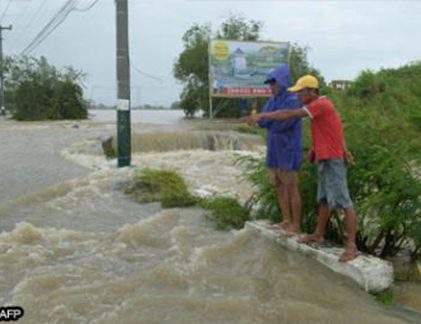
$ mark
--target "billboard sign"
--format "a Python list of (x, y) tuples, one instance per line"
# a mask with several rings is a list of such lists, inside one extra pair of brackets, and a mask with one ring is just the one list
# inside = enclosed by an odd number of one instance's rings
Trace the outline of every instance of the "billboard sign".
[(209, 54), (209, 70), (210, 92), (212, 97), (262, 97), (271, 96), (271, 92), (267, 85), (262, 84), (266, 79), (267, 74), (281, 64), (288, 63), (289, 53), (289, 43), (285, 42), (253, 42), (222, 40), (215, 39), (210, 41)]

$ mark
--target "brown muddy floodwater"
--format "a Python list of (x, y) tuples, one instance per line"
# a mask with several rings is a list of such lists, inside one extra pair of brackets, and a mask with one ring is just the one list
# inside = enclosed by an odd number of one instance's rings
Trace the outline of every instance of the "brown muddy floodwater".
[[(158, 203), (139, 205), (123, 194), (122, 189), (131, 178), (135, 167), (116, 169), (116, 161), (106, 161), (101, 154), (100, 138), (115, 134), (114, 124), (93, 122), (23, 123), (0, 121), (0, 178), (0, 306), (21, 306), (26, 311), (20, 323), (394, 323), (420, 323), (420, 315), (397, 306), (389, 307), (379, 304), (348, 279), (334, 273), (305, 256), (287, 251), (257, 235), (246, 231), (215, 231), (200, 208), (162, 209)], [(192, 191), (201, 194), (225, 194), (244, 200), (253, 192), (251, 186), (243, 180), (241, 167), (232, 164), (237, 154), (248, 154), (245, 150), (258, 150), (256, 140), (227, 133), (231, 139), (226, 141), (220, 132), (205, 134), (184, 123), (167, 125), (137, 124), (132, 127), (155, 144), (142, 143), (133, 155), (133, 165), (137, 167), (163, 167), (178, 170), (184, 175)], [(409, 286), (402, 290), (402, 299), (408, 298), (407, 306), (421, 309), (419, 287)], [(169, 149), (158, 141), (161, 133), (164, 142), (177, 137), (177, 130), (180, 138)]]

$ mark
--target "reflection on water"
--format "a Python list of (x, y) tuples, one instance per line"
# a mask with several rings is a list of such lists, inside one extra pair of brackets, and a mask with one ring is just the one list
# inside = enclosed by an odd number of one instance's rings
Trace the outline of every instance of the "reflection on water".
[[(10, 127), (0, 133), (13, 132), (13, 137), (18, 139), (20, 155), (30, 161), (15, 160), (11, 157), (0, 165), (3, 176), (11, 193), (9, 201), (3, 200), (0, 210), (0, 225), (3, 231), (0, 236), (0, 305), (20, 305), (26, 311), (21, 323), (317, 323), (417, 323), (418, 317), (404, 311), (388, 309), (378, 304), (346, 278), (342, 277), (301, 255), (287, 251), (257, 235), (243, 230), (227, 232), (215, 231), (202, 209), (194, 208), (161, 210), (159, 204), (138, 205), (122, 194), (121, 189), (132, 177), (135, 168), (116, 169), (114, 161), (106, 161), (95, 147), (108, 128), (90, 127), (68, 128), (59, 124), (45, 128), (33, 127), (22, 128)], [(133, 155), (133, 165), (140, 167), (164, 167), (179, 170), (185, 177), (192, 191), (203, 195), (224, 194), (245, 200), (253, 190), (241, 176), (243, 171), (233, 163), (237, 153), (231, 150), (212, 151), (201, 149), (166, 152), (141, 153)], [(21, 171), (14, 173), (14, 181), (4, 175), (12, 163)], [(2, 142), (2, 153), (13, 147), (10, 142)], [(32, 176), (34, 168), (42, 175)]]

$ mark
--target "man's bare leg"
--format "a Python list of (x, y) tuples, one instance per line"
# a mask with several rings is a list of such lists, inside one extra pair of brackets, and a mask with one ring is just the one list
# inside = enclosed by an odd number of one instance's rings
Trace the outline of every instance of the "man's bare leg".
[(301, 207), (301, 198), (297, 183), (293, 183), (288, 185), (287, 186), (288, 195), (290, 199), (290, 202), (292, 214), (292, 222), (290, 226), (287, 230), (288, 234), (292, 234), (292, 235), (300, 233), (300, 229)]
[(357, 218), (354, 208), (350, 207), (345, 209), (345, 219), (346, 223), (347, 239), (346, 248), (343, 254), (339, 257), (339, 261), (344, 262), (352, 260), (356, 258), (359, 254), (355, 241), (356, 241), (357, 222)]
[(286, 230), (288, 229), (291, 224), (292, 220), (291, 217), (289, 199), (288, 193), (287, 186), (283, 184), (278, 184), (277, 189), (278, 201), (281, 209), (282, 215), (282, 221), (279, 225), (281, 229)]
[(325, 230), (331, 213), (331, 209), (329, 207), (326, 202), (322, 202), (319, 204), (318, 215), (318, 219), (316, 228), (313, 234), (305, 236), (305, 237), (298, 240), (299, 243), (323, 243), (324, 241)]

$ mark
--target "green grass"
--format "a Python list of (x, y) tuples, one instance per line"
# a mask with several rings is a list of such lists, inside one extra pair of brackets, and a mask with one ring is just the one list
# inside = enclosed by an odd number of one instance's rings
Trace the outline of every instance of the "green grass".
[(228, 197), (214, 197), (216, 198), (203, 199), (199, 204), (202, 208), (210, 210), (212, 212), (209, 218), (215, 222), (215, 227), (220, 230), (224, 229), (228, 229), (232, 228), (239, 229), (243, 228), (246, 221), (250, 220), (249, 210), (245, 207), (240, 204), (236, 199)]
[(185, 181), (182, 176), (173, 170), (165, 170), (151, 169), (147, 168), (135, 172), (134, 180), (135, 185), (125, 192), (131, 194), (139, 203), (161, 202), (163, 208), (182, 207), (198, 206), (210, 211), (209, 217), (215, 224), (215, 228), (219, 230), (230, 229), (234, 228), (239, 229), (243, 228), (246, 221), (250, 219), (249, 210), (240, 204), (236, 199), (227, 197), (200, 198), (191, 194)]
[(373, 296), (376, 301), (385, 305), (391, 305), (395, 304), (395, 300), (394, 296), (393, 291), (392, 289), (387, 289), (389, 290), (386, 290), (377, 294), (374, 294)]
[(143, 169), (135, 173), (135, 186), (133, 193), (136, 199), (140, 202), (144, 203), (157, 201), (161, 201), (163, 208), (180, 207), (187, 207), (196, 204), (197, 198), (190, 194), (187, 185), (181, 175), (179, 175), (176, 171), (166, 170)]

